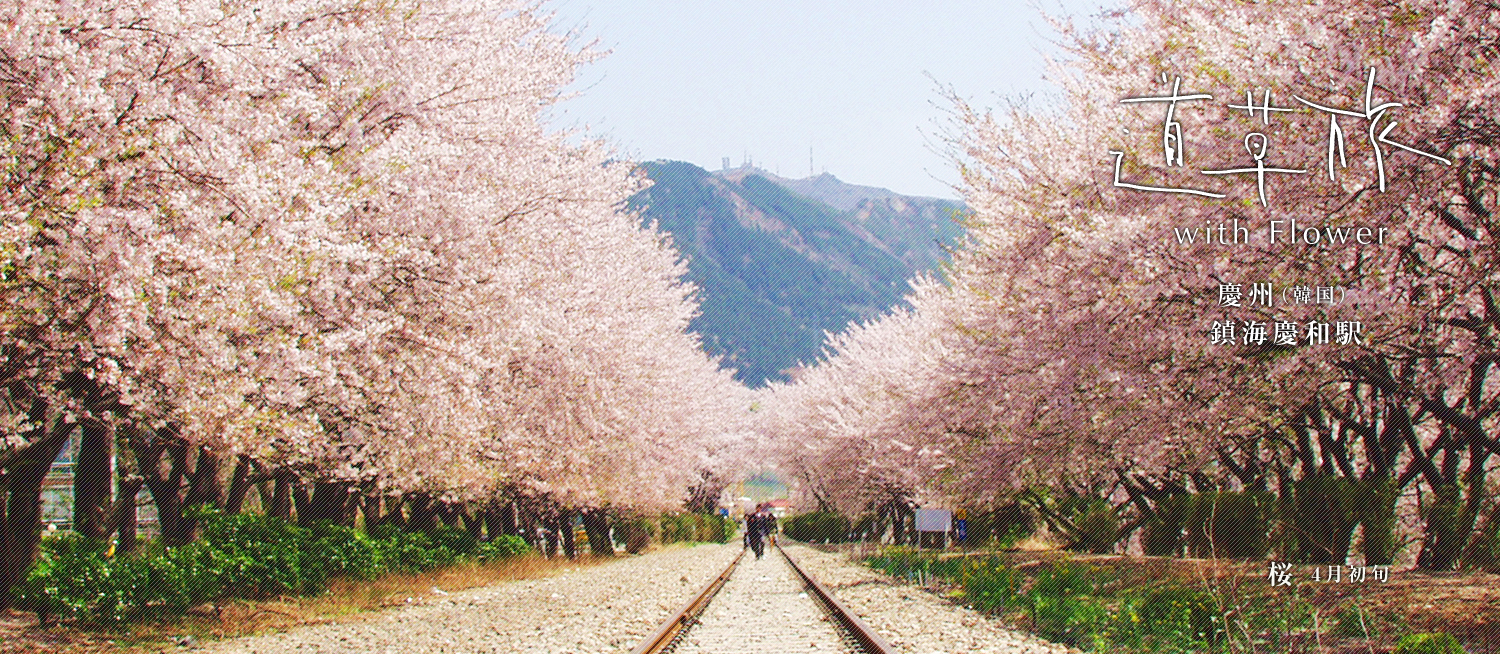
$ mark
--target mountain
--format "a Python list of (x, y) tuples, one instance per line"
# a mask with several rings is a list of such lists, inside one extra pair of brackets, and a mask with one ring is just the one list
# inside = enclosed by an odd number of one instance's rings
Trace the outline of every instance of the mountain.
[(701, 314), (690, 327), (701, 335), (710, 354), (722, 356), (741, 381), (756, 387), (770, 380), (788, 380), (791, 369), (816, 361), (822, 353), (824, 332), (841, 332), (850, 322), (872, 318), (896, 306), (910, 289), (907, 280), (919, 272), (933, 269), (962, 232), (954, 218), (963, 205), (947, 200), (903, 196), (887, 190), (846, 184), (827, 174), (802, 180), (788, 180), (749, 166), (713, 173), (688, 163), (658, 160), (641, 166), (654, 185), (631, 198), (629, 205), (669, 234), (688, 263), (687, 280), (698, 286)]

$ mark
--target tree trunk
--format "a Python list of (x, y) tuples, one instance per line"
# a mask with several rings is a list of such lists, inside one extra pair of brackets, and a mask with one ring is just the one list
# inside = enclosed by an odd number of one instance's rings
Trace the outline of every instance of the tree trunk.
[(512, 504), (517, 516), (520, 536), (530, 544), (535, 551), (546, 553), (546, 546), (545, 539), (538, 533), (539, 518), (531, 508), (518, 503)]
[(503, 518), (505, 509), (493, 501), (486, 505), (482, 515), (488, 540), (493, 541), (501, 535), (512, 533), (506, 529), (505, 522)]
[[(1489, 452), (1478, 442), (1471, 442), (1469, 450), (1469, 466), (1462, 479), (1462, 490), (1458, 483), (1446, 483), (1434, 490), (1434, 502), (1428, 509), (1422, 550), (1418, 559), (1418, 565), (1421, 569), (1440, 571), (1452, 570), (1457, 566), (1471, 538), (1486, 495), (1486, 477)], [(1458, 459), (1451, 450), (1448, 463)], [(1449, 475), (1448, 479), (1455, 479), (1456, 475)]]
[(136, 477), (127, 480), (121, 475), (116, 495), (114, 515), (110, 521), (118, 536), (116, 551), (118, 556), (132, 554), (137, 546), (138, 508), (138, 494), (143, 485), (143, 479)]
[(464, 530), (472, 537), (477, 540), (483, 539), (484, 518), (479, 509), (472, 510), (466, 505), (460, 505), (457, 512)]
[(559, 518), (557, 522), (557, 528), (561, 531), (563, 550), (566, 555), (569, 559), (577, 559), (576, 537), (572, 522), (572, 512), (564, 512)]
[(372, 527), (383, 524), (385, 520), (382, 510), (383, 496), (376, 494), (364, 496), (359, 503), (364, 517), (364, 528), (367, 534)]
[(614, 553), (613, 543), (610, 537), (610, 533), (608, 515), (606, 509), (589, 509), (582, 512), (583, 523), (588, 539), (591, 554), (602, 557), (612, 557)]
[(548, 558), (557, 557), (561, 531), (558, 525), (558, 521), (555, 514), (549, 516), (542, 521), (546, 528), (546, 535), (545, 537), (546, 547), (545, 551)]
[(317, 521), (341, 522), (345, 513), (345, 505), (350, 497), (350, 483), (335, 481), (317, 481), (312, 484), (312, 494), (304, 506), (302, 502), (298, 502), (298, 521), (301, 526), (310, 526)]
[[(187, 473), (190, 483), (182, 505), (184, 509), (197, 506), (205, 506), (218, 509), (222, 509), (224, 496), (220, 472), (221, 458), (205, 446), (198, 448), (191, 470)], [(192, 518), (186, 526), (189, 530), (188, 539), (192, 539), (197, 526), (197, 520)]]
[[(169, 425), (149, 436), (136, 432), (129, 439), (139, 465), (141, 473), (156, 505), (163, 542), (170, 547), (189, 543), (196, 535), (197, 521), (186, 512), (191, 506), (204, 505), (218, 508), (223, 501), (222, 486), (219, 479), (219, 459), (206, 447), (193, 448), (175, 436), (175, 427)], [(162, 471), (163, 455), (166, 455), (166, 471)]]
[(449, 527), (456, 528), (461, 528), (462, 522), (463, 507), (462, 504), (450, 504), (440, 501), (436, 503), (437, 507), (436, 514), (443, 524)]
[(413, 531), (433, 531), (437, 525), (437, 514), (438, 504), (425, 494), (414, 494), (410, 497), (409, 504), (411, 511), (407, 524), (407, 528)]
[(107, 535), (106, 523), (113, 480), (113, 472), (111, 464), (115, 434), (108, 424), (93, 418), (87, 418), (81, 421), (78, 440), (78, 454), (75, 459), (73, 485), (74, 491), (73, 530), (86, 538), (103, 540)]
[(311, 512), (310, 506), (311, 502), (311, 495), (308, 488), (308, 483), (299, 479), (292, 485), (291, 492), (296, 519), (299, 525), (305, 525), (304, 521)]
[(270, 505), (267, 510), (267, 515), (287, 521), (291, 519), (292, 506), (293, 502), (292, 495), (292, 489), (296, 482), (296, 474), (288, 470), (278, 470), (274, 476), (274, 486)]
[(232, 474), (228, 492), (224, 504), (224, 513), (234, 515), (240, 513), (249, 489), (253, 484), (251, 477), (252, 468), (250, 458), (245, 455), (238, 455), (236, 464)]
[(52, 463), (62, 449), (74, 425), (65, 424), (58, 420), (41, 440), (30, 447), (25, 455), (13, 461), (5, 469), (5, 492), (0, 497), (5, 502), (4, 523), (0, 525), (0, 611), (10, 608), (13, 598), (11, 590), (23, 577), (34, 561), (38, 548), (42, 529), (41, 516), (41, 486)]
[(519, 511), (517, 503), (513, 501), (506, 504), (501, 513), (501, 524), (502, 532), (506, 534), (520, 536), (522, 532)]

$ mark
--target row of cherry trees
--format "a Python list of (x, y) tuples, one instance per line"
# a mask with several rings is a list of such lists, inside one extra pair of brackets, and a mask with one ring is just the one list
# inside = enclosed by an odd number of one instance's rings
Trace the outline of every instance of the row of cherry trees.
[[(99, 538), (128, 528), (140, 487), (149, 487), (168, 543), (192, 539), (194, 504), (239, 511), (253, 487), (269, 512), (306, 519), (409, 521), (421, 527), (439, 519), (514, 531), (519, 507), (536, 517), (587, 508), (595, 526), (601, 507), (675, 507), (706, 467), (714, 440), (741, 430), (750, 400), (685, 329), (697, 306), (671, 243), (621, 208), (642, 181), (602, 145), (543, 130), (542, 118), (578, 66), (597, 55), (545, 30), (548, 18), (528, 3), (465, 1), (371, 3), (336, 0), (57, 3), (13, 0), (0, 4), (5, 193), (0, 198), (0, 424), (0, 605), (35, 553), (42, 477), (70, 435), (78, 439), (75, 529)], [(111, 452), (134, 473), (114, 474)]]
[[(1302, 559), (1343, 562), (1357, 527), (1368, 563), (1389, 563), (1398, 544), (1390, 535), (1401, 496), (1421, 504), (1420, 566), (1451, 569), (1468, 550), (1492, 546), (1500, 523), (1489, 475), (1500, 452), (1495, 385), (1500, 175), (1500, 82), (1491, 60), (1500, 40), (1500, 12), (1478, 2), (1173, 3), (1141, 0), (1102, 29), (1087, 32), (1059, 22), (1071, 55), (1054, 72), (1062, 93), (1057, 102), (1014, 102), (999, 112), (977, 110), (955, 96), (953, 147), (963, 173), (971, 239), (943, 278), (918, 284), (908, 310), (838, 335), (827, 359), (792, 385), (772, 389), (784, 460), (820, 499), (853, 512), (933, 501), (981, 505), (1027, 497), (1066, 534), (1084, 529), (1031, 489), (1113, 499), (1119, 537), (1163, 522), (1174, 499), (1195, 491), (1279, 494)], [(1287, 244), (1288, 220), (1305, 227), (1387, 229), (1385, 243)], [(1297, 345), (1245, 339), (1245, 323), (1295, 323)], [(1359, 340), (1309, 344), (1307, 324), (1357, 323)], [(1284, 291), (1298, 286), (1342, 288), (1337, 303), (1298, 302)], [(1253, 168), (1265, 166), (1306, 172), (1265, 174), (1264, 202), (1254, 173), (1214, 176), (1202, 172)], [(1180, 79), (1179, 95), (1212, 94), (1174, 103), (1122, 101), (1171, 95)], [(1273, 286), (1270, 307), (1248, 298), (1253, 283)], [(1247, 297), (1226, 307), (1221, 287), (1238, 283)], [(1282, 221), (1279, 243), (1266, 239), (1272, 220)], [(1197, 243), (1180, 243), (1180, 230), (1196, 228)], [(1267, 103), (1284, 111), (1247, 110)]]

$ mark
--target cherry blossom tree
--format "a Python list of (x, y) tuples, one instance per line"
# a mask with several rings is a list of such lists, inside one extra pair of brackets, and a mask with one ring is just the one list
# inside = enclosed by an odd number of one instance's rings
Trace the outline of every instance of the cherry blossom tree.
[[(1488, 416), (1488, 232), (1494, 79), (1477, 71), (1494, 28), (1489, 10), (1474, 4), (1411, 3), (1374, 9), (1353, 2), (1303, 5), (1217, 4), (1190, 8), (1140, 1), (1114, 26), (1090, 35), (1059, 24), (1075, 44), (1069, 60), (1055, 70), (1063, 100), (1053, 108), (1015, 104), (999, 113), (980, 111), (955, 97), (956, 149), (973, 218), (970, 247), (957, 255), (940, 303), (912, 303), (940, 326), (919, 345), (870, 336), (872, 348), (922, 349), (939, 357), (893, 408), (866, 411), (851, 431), (858, 450), (907, 474), (906, 485), (978, 499), (1037, 481), (1091, 478), (1101, 472), (1217, 469), (1256, 486), (1255, 467), (1400, 485), (1419, 475), (1434, 487), (1467, 488), (1459, 523), (1473, 524), (1494, 439), (1484, 426)], [(1223, 306), (1221, 287), (1256, 285), (1347, 288), (1343, 302), (1300, 304), (1281, 294), (1271, 306)], [(1243, 328), (1247, 322), (1297, 324), (1296, 346), (1212, 333), (1215, 323)], [(1312, 244), (1288, 242), (1291, 218), (1320, 229), (1389, 236)], [(1309, 343), (1307, 324), (1360, 325), (1350, 343)], [(911, 451), (947, 458), (919, 463), (870, 449), (899, 429)], [(1451, 547), (1423, 565), (1449, 566), (1463, 534), (1428, 537)], [(829, 370), (880, 360), (841, 347)], [(847, 403), (840, 390), (810, 391), (800, 404)], [(1257, 459), (1267, 439), (1292, 442), (1278, 462)], [(1258, 157), (1264, 165), (1293, 172), (1269, 174), (1263, 190), (1253, 175)], [(1430, 463), (1441, 450), (1448, 475)]]
[[(622, 207), (642, 182), (600, 142), (575, 143), (542, 127), (542, 113), (579, 65), (596, 55), (546, 31), (547, 19), (531, 4), (458, 1), (374, 6), (341, 2), (50, 5), (11, 2), (1, 43), (9, 142), (3, 249), (5, 446), (0, 455), (8, 495), (0, 586), (9, 587), (29, 562), (37, 540), (37, 485), (65, 439), (81, 423), (86, 456), (96, 460), (116, 429), (157, 502), (170, 543), (193, 537), (187, 505), (240, 506), (250, 484), (274, 478), (277, 492), (261, 499), (272, 512), (309, 519), (349, 519), (358, 499), (482, 500), (523, 487), (574, 503), (614, 502), (658, 506), (687, 487), (675, 461), (703, 456), (704, 438), (740, 428), (744, 394), (685, 330), (696, 307), (670, 244)], [(92, 512), (94, 535), (108, 534), (114, 511)], [(226, 496), (222, 478), (226, 460), (236, 461)], [(109, 487), (108, 466), (85, 476)]]

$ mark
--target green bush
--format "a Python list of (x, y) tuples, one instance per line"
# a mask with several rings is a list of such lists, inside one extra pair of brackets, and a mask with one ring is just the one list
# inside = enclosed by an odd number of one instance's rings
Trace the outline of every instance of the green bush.
[(1078, 550), (1101, 554), (1112, 552), (1115, 543), (1119, 538), (1119, 521), (1112, 508), (1102, 507), (1100, 508), (1091, 508), (1079, 516), (1075, 524), (1078, 529), (1077, 535), (1069, 545), (1069, 549)]
[(1344, 637), (1357, 638), (1374, 637), (1379, 635), (1379, 631), (1373, 615), (1359, 607), (1355, 606), (1342, 609), (1335, 615), (1334, 624), (1330, 631), (1331, 634)]
[(1399, 544), (1396, 536), (1397, 522), (1395, 507), (1400, 494), (1394, 479), (1381, 477), (1361, 482), (1362, 490), (1356, 500), (1356, 509), (1361, 531), (1361, 547), (1365, 565), (1389, 565), (1394, 561)]
[(318, 566), (324, 579), (339, 576), (361, 579), (372, 579), (384, 571), (385, 563), (377, 543), (350, 527), (328, 523), (318, 523), (311, 528), (313, 540), (308, 551), (317, 554), (309, 563), (309, 567)]
[(1344, 477), (1319, 473), (1293, 482), (1291, 503), (1283, 506), (1283, 520), (1287, 525), (1287, 531), (1296, 537), (1295, 561), (1305, 563), (1337, 563), (1345, 560), (1349, 551), (1356, 522), (1356, 507), (1364, 498), (1365, 489), (1359, 483)]
[(205, 602), (234, 597), (256, 598), (321, 592), (332, 577), (372, 578), (388, 571), (416, 572), (451, 564), (464, 555), (486, 560), (519, 555), (531, 548), (516, 536), (504, 536), (483, 545), (461, 530), (443, 526), (428, 533), (411, 533), (387, 526), (372, 529), (369, 537), (347, 527), (323, 522), (307, 528), (280, 519), (259, 514), (220, 515), (211, 511), (198, 511), (202, 533), (197, 541), (172, 549), (149, 548), (136, 556), (109, 557), (108, 544), (69, 533), (44, 540), (39, 558), (15, 590), (19, 607), (37, 612), (42, 619), (71, 618), (102, 624), (117, 624), (151, 612), (179, 613)]
[(633, 520), (623, 521), (616, 525), (614, 536), (624, 544), (627, 552), (631, 554), (639, 554), (648, 547), (652, 539), (652, 522), (644, 518), (638, 518)]
[(1424, 633), (1408, 635), (1400, 639), (1392, 654), (1466, 654), (1466, 651), (1451, 634), (1439, 632), (1440, 633)]
[(450, 549), (438, 545), (435, 539), (427, 533), (397, 531), (385, 538), (380, 538), (375, 541), (387, 569), (404, 572), (418, 572), (454, 563), (459, 556)]
[(1157, 502), (1151, 518), (1145, 522), (1141, 539), (1144, 554), (1154, 556), (1177, 556), (1182, 552), (1183, 544), (1184, 518), (1191, 500), (1189, 495), (1172, 495)]
[(659, 539), (661, 543), (689, 542), (697, 540), (695, 527), (692, 514), (667, 514), (660, 517), (659, 522), (660, 526)]
[(951, 579), (960, 579), (964, 572), (967, 559), (960, 557), (941, 558), (934, 553), (907, 546), (895, 546), (885, 548), (878, 554), (866, 558), (865, 564), (892, 576), (906, 579), (910, 581), (924, 580), (935, 577), (941, 577)]
[(878, 554), (865, 558), (866, 565), (892, 576), (906, 578), (914, 571), (921, 569), (930, 569), (931, 562), (936, 560), (936, 555), (929, 552), (924, 552), (916, 548), (907, 546), (893, 546), (883, 548)]
[(814, 543), (840, 543), (847, 542), (851, 530), (849, 519), (835, 512), (812, 512), (787, 517), (784, 522), (783, 531), (788, 537), (798, 541)]
[(1018, 608), (1027, 604), (1022, 593), (1023, 576), (1015, 570), (1005, 565), (996, 557), (975, 557), (970, 560), (966, 560), (959, 574), (959, 579), (966, 599), (975, 609), (985, 612)]
[(1145, 594), (1136, 605), (1136, 612), (1143, 630), (1148, 633), (1166, 638), (1170, 642), (1195, 644), (1217, 642), (1224, 634), (1222, 615), (1213, 597), (1205, 592), (1193, 589), (1168, 587), (1153, 590)]
[(531, 551), (531, 546), (523, 539), (518, 536), (506, 534), (477, 546), (475, 550), (475, 556), (483, 561), (490, 561), (503, 559), (521, 555)]
[(715, 515), (703, 516), (706, 523), (706, 531), (703, 539), (708, 542), (727, 543), (734, 538), (737, 528), (737, 522), (725, 516)]
[(1269, 536), (1275, 496), (1265, 492), (1211, 492), (1183, 496), (1183, 523), (1187, 525), (1188, 545), (1195, 557), (1265, 558), (1270, 546)]
[(36, 612), (43, 624), (55, 617), (71, 617), (90, 612), (98, 601), (104, 599), (95, 592), (111, 585), (109, 563), (104, 556), (108, 544), (70, 533), (43, 540), (40, 556), (25, 578), (15, 591), (21, 607)]
[(996, 546), (1005, 549), (1013, 548), (1019, 542), (1035, 534), (1035, 523), (1023, 505), (1013, 503), (996, 508), (991, 514), (992, 523), (991, 530), (994, 534)]
[(284, 594), (306, 592), (322, 585), (326, 578), (325, 571), (313, 549), (313, 531), (282, 520), (260, 514), (245, 513), (230, 516), (208, 515), (202, 520), (203, 528), (199, 540), (170, 552), (168, 556), (176, 564), (189, 605), (211, 600), (220, 595), (229, 596), (268, 597)]
[(468, 555), (474, 552), (479, 543), (477, 539), (464, 530), (458, 528), (440, 524), (436, 529), (426, 532), (436, 546), (461, 556)]
[[(657, 521), (658, 525), (657, 536), (661, 543), (688, 542), (709, 542), (726, 543), (733, 538), (736, 528), (736, 522), (723, 516), (697, 513), (684, 513), (680, 514), (663, 514)], [(629, 538), (625, 538), (628, 552), (630, 547)]]
[(1030, 608), (1033, 629), (1043, 638), (1064, 644), (1075, 645), (1093, 642), (1108, 623), (1109, 612), (1103, 604), (1093, 597), (1099, 586), (1090, 577), (1091, 572), (1064, 563), (1048, 566), (1037, 575), (1026, 595)]

